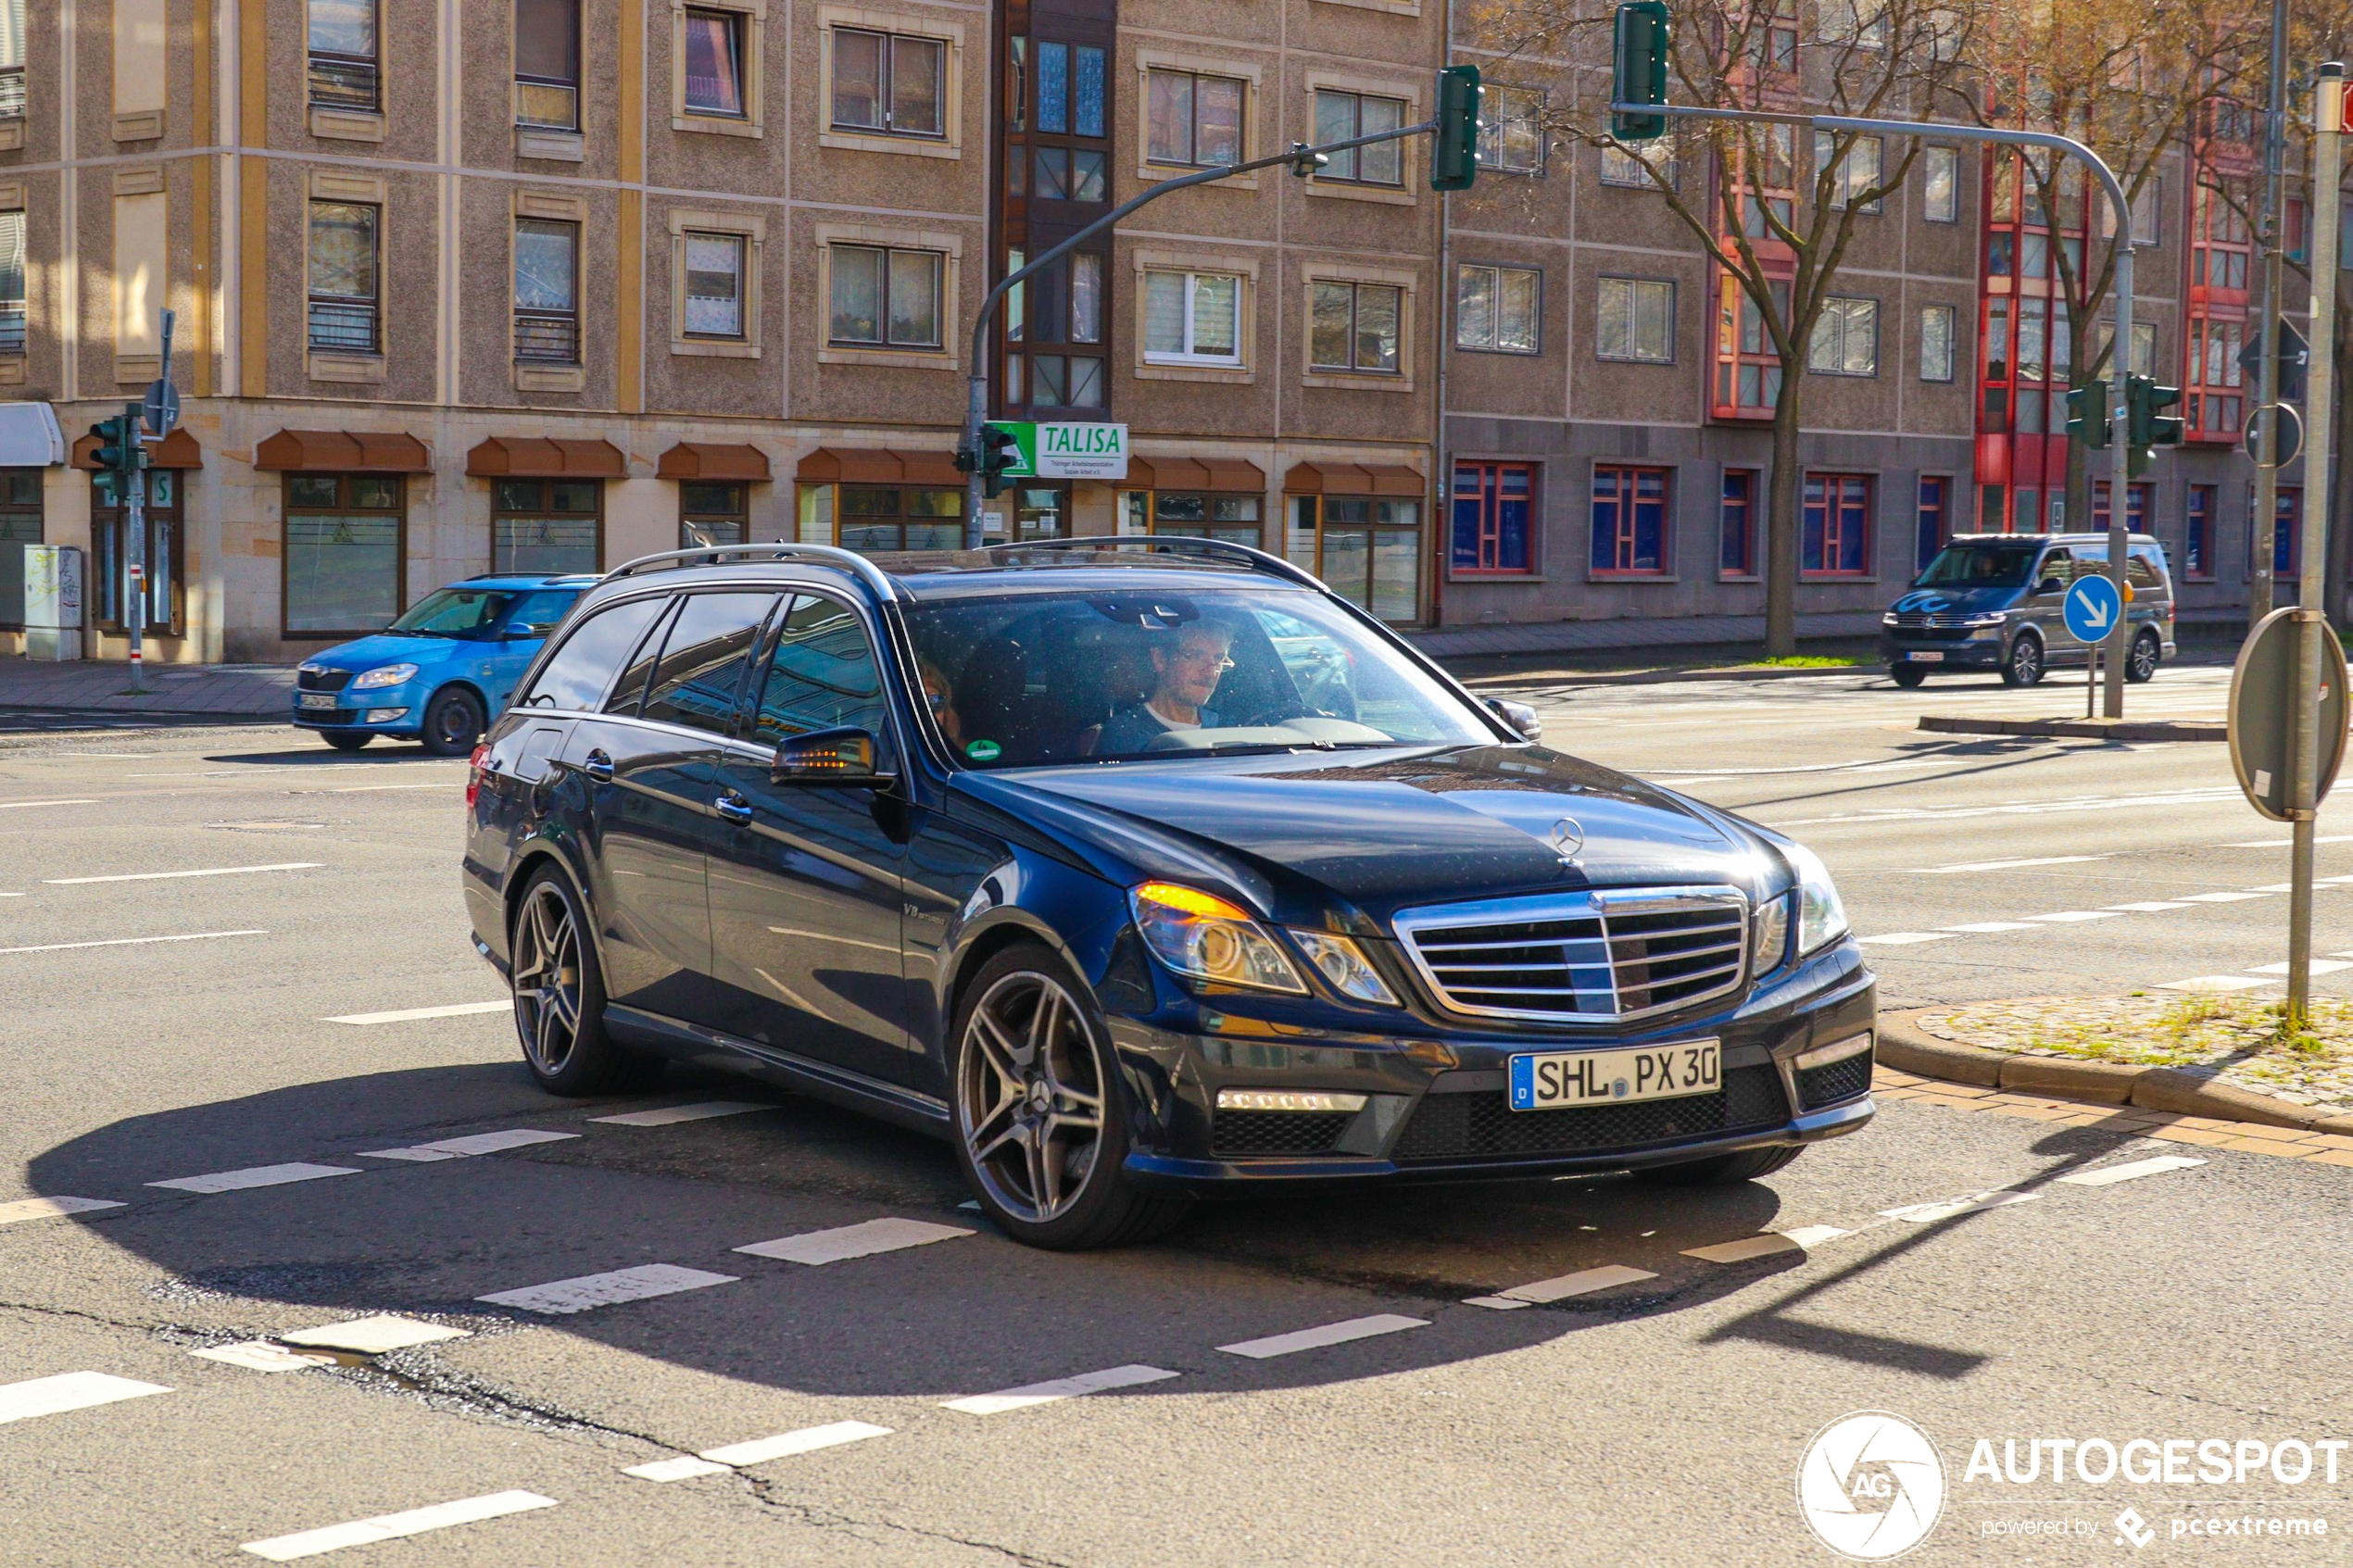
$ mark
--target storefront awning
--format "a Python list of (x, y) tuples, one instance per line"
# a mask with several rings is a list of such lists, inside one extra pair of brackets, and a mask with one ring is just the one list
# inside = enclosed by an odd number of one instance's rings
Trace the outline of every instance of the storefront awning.
[(821, 447), (802, 457), (796, 470), (797, 481), (814, 483), (836, 483), (920, 485), (930, 487), (961, 487), (966, 483), (966, 475), (956, 468), (951, 453), (906, 450)]
[(286, 429), (262, 441), (256, 449), (254, 468), (267, 471), (310, 471), (417, 474), (432, 471), (432, 454), (427, 444), (403, 432), (308, 431)]
[(1426, 482), (1421, 474), (1403, 466), (1303, 462), (1293, 465), (1285, 477), (1285, 493), (1404, 497), (1420, 498), (1426, 492)]
[(663, 479), (715, 481), (766, 482), (773, 478), (767, 455), (761, 448), (749, 445), (707, 444), (680, 442), (662, 454), (658, 463), (657, 477)]
[(52, 406), (45, 402), (0, 403), (0, 467), (34, 468), (52, 466), (65, 461), (66, 446)]
[(1172, 491), (1193, 490), (1264, 494), (1265, 487), (1265, 472), (1250, 462), (1231, 459), (1199, 459), (1185, 458), (1131, 458), (1128, 461), (1127, 487)]
[(466, 471), (469, 476), (530, 478), (618, 479), (627, 477), (626, 458), (617, 447), (603, 440), (491, 437), (469, 451)]
[[(149, 467), (176, 470), (197, 470), (203, 467), (200, 445), (183, 426), (174, 429), (159, 442), (150, 442), (146, 447)], [(94, 455), (97, 443), (94, 437), (85, 434), (73, 444), (70, 466), (85, 470), (96, 470)]]

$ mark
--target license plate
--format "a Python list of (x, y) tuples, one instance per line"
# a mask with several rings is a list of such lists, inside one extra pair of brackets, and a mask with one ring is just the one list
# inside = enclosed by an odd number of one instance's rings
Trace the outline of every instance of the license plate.
[(1946, 656), (1941, 651), (1912, 651), (1906, 654), (1906, 659), (1913, 662), (1942, 662)]
[(1513, 1056), (1508, 1062), (1509, 1104), (1515, 1111), (1658, 1099), (1715, 1092), (1721, 1086), (1720, 1043), (1712, 1039), (1622, 1049)]
[(305, 693), (298, 696), (302, 709), (333, 710), (337, 705), (337, 695), (329, 693)]

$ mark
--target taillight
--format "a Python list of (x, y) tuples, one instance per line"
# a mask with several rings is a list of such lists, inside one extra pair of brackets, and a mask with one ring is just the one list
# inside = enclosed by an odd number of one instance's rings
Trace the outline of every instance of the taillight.
[(486, 742), (477, 745), (471, 756), (469, 776), (465, 795), (467, 808), (471, 810), (474, 808), (481, 784), (485, 774), (490, 748)]

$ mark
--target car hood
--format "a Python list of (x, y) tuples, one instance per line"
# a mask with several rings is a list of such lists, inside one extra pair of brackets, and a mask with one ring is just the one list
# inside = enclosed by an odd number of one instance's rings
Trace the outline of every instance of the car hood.
[(447, 657), (456, 646), (453, 639), (433, 636), (374, 634), (339, 645), (308, 658), (305, 663), (359, 671), (393, 663), (410, 662), (422, 665), (436, 662)]
[(1897, 613), (1975, 614), (2011, 608), (2021, 597), (2021, 589), (1989, 586), (1964, 586), (1915, 589), (1898, 598), (1891, 608)]
[(1752, 893), (1783, 875), (1769, 853), (1733, 819), (1619, 773), (1534, 746), (1494, 746), (1111, 764), (959, 776), (976, 794), (1046, 828), (1052, 818), (1146, 875), (1193, 875), (1222, 863), (1234, 888), (1264, 904), (1328, 903), (1332, 895), (1378, 921), (1401, 907), (1493, 896), (1597, 886), (1730, 883)]

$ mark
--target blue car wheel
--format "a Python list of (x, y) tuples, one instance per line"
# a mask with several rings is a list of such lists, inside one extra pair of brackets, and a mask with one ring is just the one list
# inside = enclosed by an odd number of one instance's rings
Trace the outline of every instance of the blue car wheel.
[(467, 754), (484, 732), (487, 721), (481, 702), (467, 688), (452, 686), (436, 693), (428, 705), (420, 734), (425, 749), (434, 755), (451, 756)]

